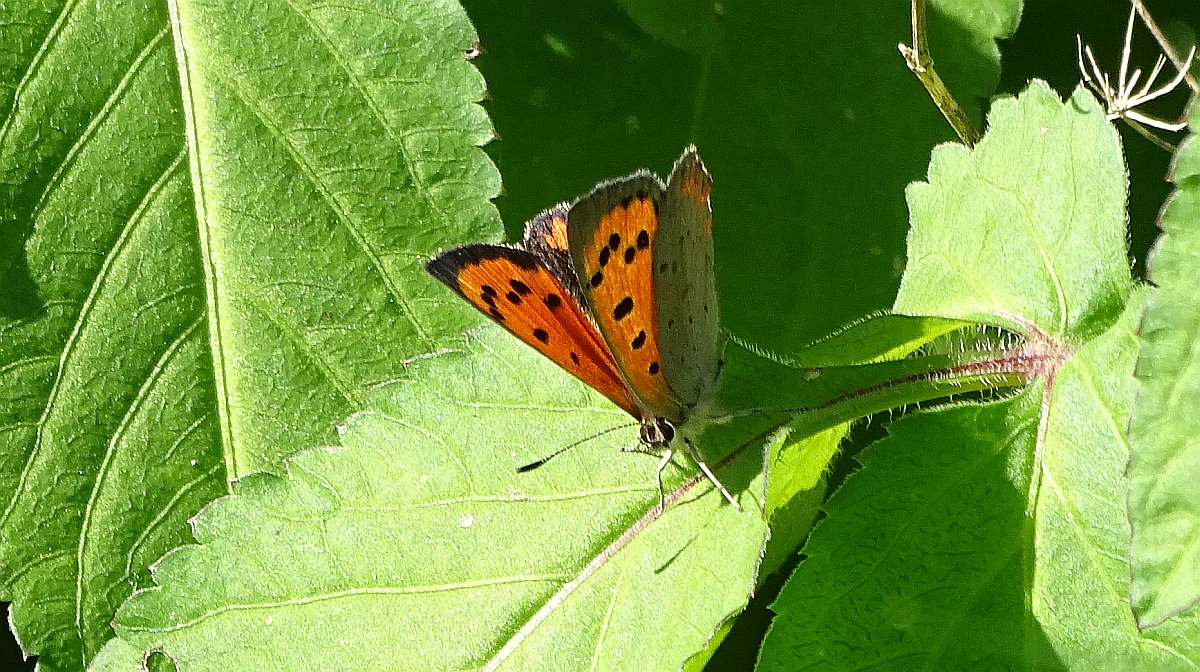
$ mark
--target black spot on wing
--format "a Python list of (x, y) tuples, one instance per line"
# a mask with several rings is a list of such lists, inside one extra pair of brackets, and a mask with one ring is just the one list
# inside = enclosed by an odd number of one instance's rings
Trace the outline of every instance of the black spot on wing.
[(636, 244), (639, 249), (644, 249), (648, 247), (650, 242), (649, 235), (647, 231), (643, 229), (639, 233), (636, 239)]
[(549, 337), (548, 332), (543, 329), (539, 328), (535, 328), (533, 331), (533, 335), (536, 339), (544, 344), (548, 343)]
[(625, 250), (624, 255), (624, 260), (627, 265), (632, 263), (636, 256), (637, 248), (632, 245)]
[(632, 298), (628, 296), (626, 296), (615, 306), (612, 313), (615, 320), (619, 321), (629, 315), (632, 311), (634, 307), (634, 302)]
[(601, 271), (597, 271), (590, 279), (590, 285), (594, 288), (599, 287), (603, 280), (603, 275)]
[(631, 343), (631, 347), (636, 350), (641, 348), (644, 346), (646, 339), (646, 332), (643, 330), (641, 330)]
[(544, 303), (549, 310), (554, 310), (562, 305), (561, 299), (557, 294), (551, 293), (544, 298)]

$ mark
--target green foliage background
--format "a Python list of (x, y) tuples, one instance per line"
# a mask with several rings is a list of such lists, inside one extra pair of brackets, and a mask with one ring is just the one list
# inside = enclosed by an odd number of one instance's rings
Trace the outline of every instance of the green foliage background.
[[(92, 401), (51, 419), (67, 433), (94, 419), (96, 424), (58, 444), (71, 459), (103, 449), (112, 435), (154, 437), (155, 426), (115, 413), (122, 403), (165, 410), (156, 429), (187, 434), (194, 445), (226, 442), (225, 464), (198, 450), (186, 495), (150, 491), (141, 498), (101, 497), (94, 515), (173, 510), (176, 524), (226, 488), (221, 477), (274, 468), (295, 449), (339, 442), (332, 423), (374, 405), (369, 390), (408, 375), (403, 360), (445, 345), (476, 317), (425, 286), (395, 286), (423, 257), (444, 244), (498, 236), (500, 219), (510, 240), (536, 211), (640, 165), (664, 172), (683, 144), (696, 141), (714, 175), (718, 271), (725, 326), (740, 337), (778, 351), (793, 352), (844, 324), (892, 304), (905, 263), (906, 184), (925, 177), (931, 147), (954, 138), (894, 49), (908, 39), (905, 2), (796, 7), (726, 2), (718, 16), (706, 3), (643, 3), (465, 3), (482, 45), (478, 79), (465, 67), (450, 75), (458, 89), (430, 88), (424, 111), (407, 110), (429, 127), (458, 129), (461, 146), (484, 143), (494, 127), (501, 139), (486, 147), (504, 179), (504, 194), (488, 206), (500, 183), (478, 155), (427, 141), (401, 117), (347, 131), (357, 107), (387, 109), (388, 88), (359, 88), (360, 100), (330, 100), (303, 119), (282, 115), (288, 94), (341, 91), (343, 67), (301, 51), (255, 53), (250, 61), (292, 73), (281, 83), (236, 61), (204, 62), (207, 57), (250, 49), (228, 34), (203, 32), (236, 7), (211, 4), (119, 5), (103, 18), (146, 48), (123, 56), (103, 49), (104, 35), (71, 35), (74, 22), (58, 27), (80, 50), (59, 62), (66, 84), (73, 59), (134, 59), (146, 78), (96, 83), (94, 93), (125, 86), (128, 108), (93, 101), (121, 133), (111, 138), (87, 119), (56, 119), (44, 133), (82, 125), (98, 140), (61, 155), (97, 171), (64, 198), (60, 226), (32, 231), (20, 213), (56, 211), (36, 190), (55, 179), (54, 156), (5, 156), (7, 181), (28, 191), (7, 194), (0, 238), (0, 315), (13, 321), (47, 312), (29, 343), (70, 341), (91, 358), (53, 393)], [(1042, 3), (1026, 5), (1020, 30), (996, 52), (989, 36), (1002, 37), (1016, 25), (980, 21), (972, 3), (952, 3), (930, 23), (938, 70), (977, 120), (993, 92), (1017, 92), (1031, 76), (1046, 79), (1065, 98), (1076, 83), (1073, 34), (1079, 31), (1107, 62), (1114, 61), (1127, 10), (1123, 3)], [(1168, 157), (1135, 134), (1123, 131), (1130, 173), (1131, 262), (1139, 273), (1157, 231), (1153, 222), (1170, 187), (1162, 178)], [(775, 584), (767, 584), (708, 667), (743, 670), (755, 659)], [(402, 69), (388, 53), (357, 52), (352, 21), (307, 48), (345, 55), (359, 74)], [(113, 203), (161, 226), (77, 232), (70, 207), (91, 200), (98, 211)], [(224, 316), (218, 341), (242, 358), (233, 382), (204, 368), (214, 310)], [(222, 72), (218, 81), (179, 80), (170, 20), (191, 24), (187, 55), (200, 72)], [(415, 201), (425, 204), (426, 234), (396, 240), (384, 224)], [(30, 22), (12, 21), (3, 36), (7, 53), (28, 52), (22, 27), (55, 16), (60, 6), (27, 4)], [(190, 183), (185, 137), (215, 129), (223, 136), (205, 138), (203, 184)], [(296, 231), (269, 225), (276, 220), (297, 224), (309, 245), (268, 268), (255, 264), (263, 250), (283, 250)], [(220, 436), (210, 384), (249, 393), (222, 406), (239, 435)], [(114, 474), (151, 483), (178, 464), (106, 464)], [(142, 388), (95, 386), (87, 372), (105, 370), (116, 360)], [(203, 244), (232, 285), (216, 293), (195, 263)], [(73, 334), (68, 303), (82, 291), (96, 332)], [(141, 567), (185, 539), (167, 534), (138, 545)], [(317, 362), (321, 380), (286, 380), (277, 375), (294, 359)], [(110, 293), (85, 291), (110, 246), (131, 251), (106, 262)], [(294, 16), (251, 14), (260, 30), (305, 31)], [(1153, 5), (1156, 17), (1200, 23), (1193, 3)], [(205, 93), (192, 106), (220, 123), (184, 117), (173, 94), (180, 89)], [(446, 4), (457, 28), (444, 35), (446, 50), (470, 43), (470, 26)], [(46, 231), (77, 235), (79, 263), (38, 254), (70, 247)], [(327, 126), (360, 141), (342, 153), (327, 151)], [(225, 226), (195, 238), (197, 204)], [(86, 190), (119, 164), (124, 189)], [(122, 586), (88, 608), (108, 614), (129, 592)], [(25, 365), (51, 369), (61, 352), (31, 352)], [(404, 152), (409, 175), (372, 170)], [(88, 88), (65, 85), (43, 101), (88, 96)], [(488, 121), (463, 102), (481, 96), (486, 81)], [(288, 160), (276, 165), (279, 135), (294, 139)], [(109, 636), (102, 630), (84, 634), (90, 653)], [(11, 96), (21, 72), (10, 70), (0, 89)], [(4, 128), (12, 147), (20, 129), (10, 121)], [(407, 82), (447, 73), (406, 72)], [(486, 187), (458, 192), (457, 179)], [(13, 403), (41, 403), (36, 390)], [(149, 260), (144, 250), (168, 250), (171, 254)], [(131, 514), (131, 529), (154, 525)], [(25, 343), (11, 339), (0, 345), (20, 352)], [(221, 200), (197, 201), (195, 187)], [(296, 279), (293, 270), (311, 268), (314, 276)], [(419, 297), (410, 305), (396, 305), (396, 296)], [(143, 317), (131, 326), (119, 321), (130, 313)], [(381, 252), (363, 265), (360, 250)], [(419, 23), (440, 28), (444, 15)], [(303, 344), (280, 354), (276, 343)], [(349, 221), (349, 234), (329, 224)]]

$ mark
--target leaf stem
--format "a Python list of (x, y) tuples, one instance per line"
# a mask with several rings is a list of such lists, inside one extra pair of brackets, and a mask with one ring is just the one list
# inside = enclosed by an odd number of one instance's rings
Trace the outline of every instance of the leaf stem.
[[(866, 364), (798, 369), (780, 365), (773, 374), (761, 371), (729, 372), (737, 378), (725, 382), (734, 388), (733, 397), (745, 404), (731, 409), (734, 417), (786, 414), (792, 418), (778, 425), (788, 424), (799, 436), (809, 436), (832, 427), (877, 413), (970, 393), (1023, 386), (1036, 378), (1049, 379), (1073, 352), (1073, 348), (1032, 331), (1021, 342), (976, 350), (966, 349), (945, 354), (932, 354)], [(769, 384), (756, 386), (754, 382), (772, 378)]]
[(1023, 347), (1011, 352), (989, 353), (983, 358), (963, 362), (960, 356), (934, 356), (903, 360), (909, 367), (905, 376), (887, 378), (833, 398), (813, 408), (805, 409), (791, 424), (794, 432), (807, 436), (840, 424), (880, 412), (947, 398), (955, 395), (1024, 385), (1034, 378), (1056, 368), (1056, 356)]

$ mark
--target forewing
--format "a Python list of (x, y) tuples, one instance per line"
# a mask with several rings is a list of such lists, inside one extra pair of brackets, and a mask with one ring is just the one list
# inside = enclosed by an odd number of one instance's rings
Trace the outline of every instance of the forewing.
[(694, 147), (688, 147), (675, 165), (660, 206), (658, 234), (654, 250), (655, 267), (654, 272), (663, 366), (668, 384), (685, 406), (692, 406), (711, 391), (718, 374), (722, 346), (715, 286), (711, 207), (709, 197), (712, 181)]
[(682, 409), (667, 384), (659, 341), (659, 320), (654, 281), (654, 245), (659, 225), (658, 206), (664, 187), (656, 177), (643, 171), (626, 178), (602, 184), (572, 206), (569, 212), (567, 231), (571, 255), (583, 294), (610, 350), (634, 393), (651, 414), (682, 422)]
[(632, 415), (639, 417), (638, 408), (600, 334), (566, 286), (533, 253), (519, 248), (486, 244), (472, 244), (447, 251), (425, 264), (429, 272), (485, 314), (575, 376), (603, 394)]
[(525, 249), (533, 253), (564, 285), (581, 304), (585, 302), (570, 254), (567, 230), (567, 221), (570, 203), (561, 203), (545, 210), (525, 225), (523, 242)]

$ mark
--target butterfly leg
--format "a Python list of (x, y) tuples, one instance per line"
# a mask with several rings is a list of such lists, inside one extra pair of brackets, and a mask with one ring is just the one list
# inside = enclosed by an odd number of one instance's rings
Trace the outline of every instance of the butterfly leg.
[(662, 473), (668, 463), (673, 455), (673, 450), (666, 448), (652, 448), (642, 444), (636, 446), (621, 447), (622, 452), (639, 453), (643, 453), (653, 455), (659, 455), (661, 451), (665, 451), (662, 456), (656, 468), (656, 479), (659, 496), (659, 501), (655, 515), (656, 517), (662, 514), (665, 507), (665, 497), (662, 479)]
[(656, 478), (659, 495), (659, 502), (656, 517), (662, 514), (665, 506), (665, 497), (662, 479), (662, 473), (665, 467), (670, 461), (674, 451), (666, 448), (665, 452), (656, 469)]
[(705, 475), (722, 494), (729, 503), (741, 513), (742, 509), (732, 496), (705, 463), (693, 443), (689, 440), (685, 439), (685, 443), (688, 447), (690, 455)]

